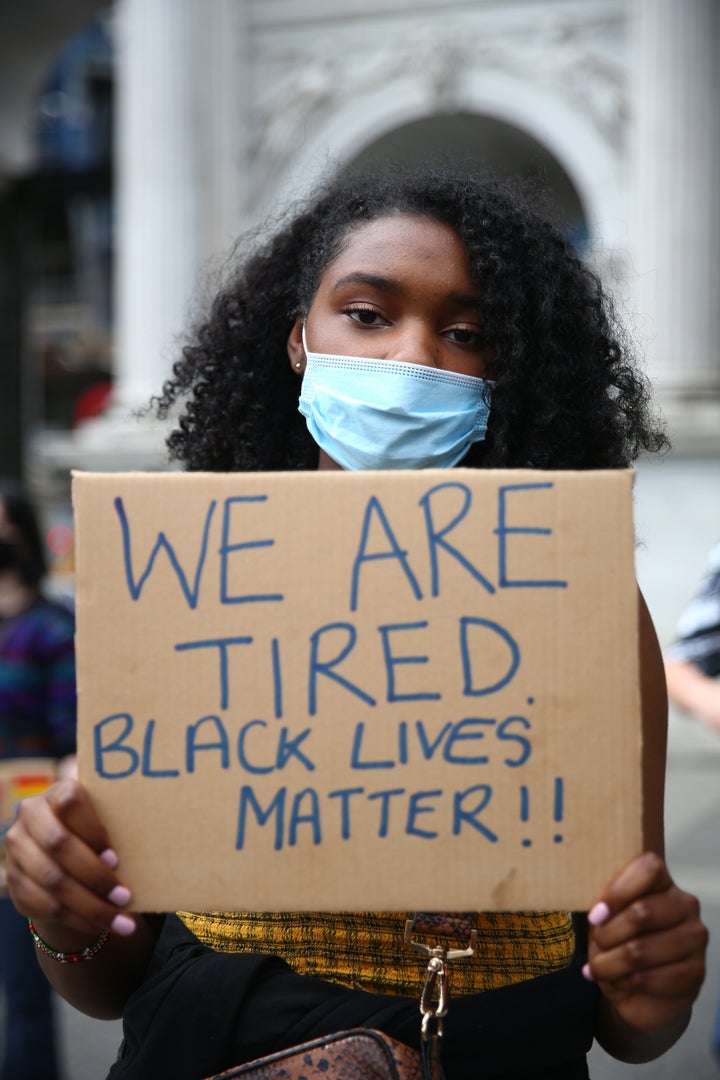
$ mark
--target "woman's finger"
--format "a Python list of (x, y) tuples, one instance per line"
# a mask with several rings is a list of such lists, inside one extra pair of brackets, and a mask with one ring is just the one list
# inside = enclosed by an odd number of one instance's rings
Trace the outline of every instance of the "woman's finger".
[(673, 882), (665, 863), (658, 855), (652, 852), (646, 852), (629, 862), (618, 875), (608, 886), (588, 914), (588, 920), (591, 926), (603, 925), (609, 918), (625, 908), (634, 901), (648, 895), (663, 892), (672, 886)]
[(78, 883), (68, 879), (61, 890), (51, 893), (43, 889), (30, 878), (26, 878), (20, 882), (8, 878), (12, 891), (13, 901), (19, 912), (34, 920), (45, 920), (61, 924), (73, 929), (89, 933), (97, 933), (103, 930), (110, 930), (122, 936), (127, 936), (135, 930), (135, 921), (133, 917), (120, 910), (117, 900), (126, 901), (130, 899), (129, 890), (117, 885), (114, 896), (115, 902), (109, 897), (104, 901)]
[(70, 831), (83, 840), (92, 849), (99, 854), (111, 846), (107, 831), (101, 821), (86, 789), (77, 780), (67, 779), (55, 783), (45, 794), (45, 798), (56, 816)]
[(645, 936), (671, 930), (686, 923), (700, 923), (700, 908), (696, 898), (673, 885), (661, 892), (651, 893), (631, 902), (616, 913), (609, 916), (606, 922), (592, 929), (591, 938), (592, 944), (604, 951), (614, 949), (626, 942), (632, 942)]
[[(635, 937), (610, 950), (594, 952), (590, 963), (593, 977), (599, 981), (609, 981), (616, 984), (621, 980), (646, 973), (659, 973), (660, 979), (670, 979), (668, 992), (672, 992), (670, 971), (675, 967), (703, 956), (707, 940), (707, 930), (698, 919), (681, 923), (670, 930)], [(653, 979), (644, 981), (657, 984), (658, 980), (653, 974)], [(676, 989), (677, 993), (684, 993), (682, 989)]]
[(8, 883), (11, 888), (11, 894), (18, 911), (34, 921), (47, 921), (60, 924), (85, 933), (96, 934), (103, 930), (112, 928), (112, 920), (104, 917), (105, 911), (98, 911), (96, 906), (97, 898), (88, 893), (86, 904), (75, 898), (77, 909), (64, 906), (55, 895), (43, 889), (31, 879), (26, 878), (21, 882), (13, 881), (9, 876)]
[(705, 975), (705, 965), (702, 957), (694, 956), (686, 960), (660, 968), (656, 968), (637, 972), (609, 983), (613, 992), (625, 995), (641, 995), (673, 1001), (681, 1001), (690, 1004), (695, 1000)]

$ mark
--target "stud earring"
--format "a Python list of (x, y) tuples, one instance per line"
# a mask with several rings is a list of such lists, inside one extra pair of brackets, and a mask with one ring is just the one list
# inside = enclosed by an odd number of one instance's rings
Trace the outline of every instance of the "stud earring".
[(302, 362), (300, 361), (296, 361), (294, 365), (297, 370), (300, 370), (302, 367)]

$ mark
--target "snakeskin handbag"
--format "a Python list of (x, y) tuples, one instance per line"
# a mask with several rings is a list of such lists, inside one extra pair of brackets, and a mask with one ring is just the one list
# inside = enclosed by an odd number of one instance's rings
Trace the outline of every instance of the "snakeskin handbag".
[(358, 1028), (334, 1033), (230, 1069), (217, 1075), (212, 1080), (295, 1080), (389, 1080), (424, 1080), (422, 1054), (375, 1030)]

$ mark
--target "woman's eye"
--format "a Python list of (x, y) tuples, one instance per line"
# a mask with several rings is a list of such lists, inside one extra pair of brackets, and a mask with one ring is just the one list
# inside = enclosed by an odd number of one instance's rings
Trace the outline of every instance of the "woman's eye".
[(456, 343), (464, 345), (471, 345), (477, 347), (481, 347), (483, 343), (482, 338), (482, 334), (478, 331), (474, 331), (468, 328), (456, 327), (446, 331), (446, 336)]
[(345, 311), (352, 321), (364, 326), (368, 326), (387, 325), (387, 320), (382, 317), (377, 311), (367, 308), (352, 308)]

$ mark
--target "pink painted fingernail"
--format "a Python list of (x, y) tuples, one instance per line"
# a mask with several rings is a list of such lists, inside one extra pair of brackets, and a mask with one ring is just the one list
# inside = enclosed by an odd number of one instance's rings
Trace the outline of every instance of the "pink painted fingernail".
[(587, 981), (594, 982), (594, 978), (588, 962), (582, 967), (582, 975)]
[(588, 914), (588, 922), (593, 926), (599, 926), (605, 923), (611, 914), (609, 906), (604, 901), (600, 901), (592, 908)]
[(134, 932), (135, 928), (135, 923), (133, 919), (123, 914), (119, 914), (115, 916), (110, 925), (111, 930), (115, 933), (121, 936), (128, 936)]
[(115, 869), (118, 865), (119, 860), (116, 853), (113, 849), (109, 848), (103, 851), (99, 856), (100, 860), (104, 863), (104, 865), (111, 869)]
[(108, 894), (106, 899), (117, 906), (124, 906), (129, 903), (131, 896), (130, 890), (126, 887), (118, 883)]

